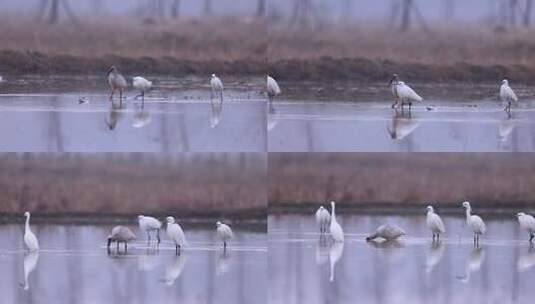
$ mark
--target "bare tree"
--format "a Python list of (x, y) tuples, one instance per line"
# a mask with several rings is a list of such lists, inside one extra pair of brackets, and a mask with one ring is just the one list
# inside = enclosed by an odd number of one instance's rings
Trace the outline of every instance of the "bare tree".
[(257, 8), (256, 15), (257, 17), (261, 17), (265, 15), (266, 5), (266, 0), (257, 0)]
[(71, 20), (73, 22), (77, 22), (77, 19), (71, 8), (68, 0), (42, 0), (39, 2), (38, 15), (39, 20), (47, 19), (49, 24), (55, 24), (59, 22), (60, 16), (60, 8), (62, 7), (64, 11)]
[(531, 24), (531, 19), (533, 4), (533, 0), (526, 0), (525, 9), (524, 8), (523, 24), (525, 27), (529, 27)]
[(177, 19), (179, 17), (180, 11), (180, 0), (173, 0), (173, 2), (171, 6), (171, 16), (173, 19)]
[(408, 31), (411, 25), (411, 11), (412, 1), (414, 0), (403, 0), (402, 5), (402, 16), (400, 30), (403, 31)]

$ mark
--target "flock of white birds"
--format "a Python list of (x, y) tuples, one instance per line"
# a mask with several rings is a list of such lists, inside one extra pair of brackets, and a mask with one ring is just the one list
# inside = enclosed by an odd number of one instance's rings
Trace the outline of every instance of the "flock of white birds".
[[(175, 246), (175, 254), (180, 255), (181, 248), (188, 246), (185, 234), (181, 226), (176, 222), (174, 217), (168, 216), (166, 219), (167, 223), (166, 232), (168, 237)], [(135, 240), (136, 236), (132, 230), (125, 226), (119, 225), (114, 227), (107, 239), (107, 248), (109, 253), (111, 244), (115, 242), (117, 246), (117, 252), (119, 252), (119, 244), (124, 243), (124, 252), (127, 253), (128, 242)], [(151, 233), (156, 233), (157, 244), (161, 243), (160, 234), (162, 227), (162, 223), (156, 218), (150, 216), (138, 215), (138, 223), (140, 231), (147, 234), (147, 241), (150, 246)], [(30, 228), (30, 213), (25, 211), (24, 216), (26, 217), (24, 235), (24, 242), (27, 248), (31, 252), (39, 251), (39, 243), (37, 238)], [(223, 250), (226, 251), (227, 245), (233, 238), (233, 233), (231, 227), (217, 220), (216, 225), (216, 234), (218, 238), (223, 244)]]
[[(327, 234), (327, 227), (329, 227), (329, 232), (331, 237), (334, 242), (344, 242), (344, 233), (342, 228), (336, 219), (335, 210), (335, 201), (331, 202), (331, 213), (329, 214), (328, 210), (322, 206), (316, 211), (315, 216), (316, 222), (320, 230), (320, 235)], [(474, 246), (479, 247), (480, 236), (486, 233), (486, 226), (482, 218), (477, 215), (473, 215), (470, 203), (466, 201), (461, 204), (465, 210), (467, 226), (471, 229), (474, 235)], [(440, 236), (446, 232), (444, 224), (440, 216), (434, 210), (433, 206), (427, 206), (426, 222), (427, 228), (431, 231), (433, 242), (439, 242)], [(401, 228), (395, 225), (385, 224), (377, 228), (373, 233), (366, 237), (367, 242), (379, 238), (389, 241), (395, 240), (400, 237), (406, 235), (405, 231)], [(535, 218), (528, 214), (521, 212), (517, 214), (517, 216), (520, 228), (528, 232), (530, 245), (535, 237)]]

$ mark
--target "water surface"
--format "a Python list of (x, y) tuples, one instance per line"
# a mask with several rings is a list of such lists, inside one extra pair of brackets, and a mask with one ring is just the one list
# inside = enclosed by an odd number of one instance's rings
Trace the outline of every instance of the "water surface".
[[(487, 219), (488, 234), (484, 238), (479, 249), (473, 246), (471, 236), (461, 217), (443, 217), (448, 233), (440, 244), (433, 246), (425, 222), (425, 216), (399, 216), (357, 215), (337, 216), (339, 222), (345, 231), (346, 239), (343, 244), (334, 245), (328, 240), (321, 240), (313, 216), (291, 215), (271, 215), (268, 220), (269, 230), (269, 303), (420, 303), (530, 303), (535, 294), (533, 283), (535, 279), (535, 250), (529, 246), (527, 233), (519, 231), (518, 225), (513, 216)], [(366, 234), (385, 222), (396, 224), (404, 228), (408, 236), (397, 243), (367, 243), (364, 239)]]
[[(0, 225), (0, 292), (3, 303), (191, 303), (266, 303), (267, 255), (264, 233), (247, 231), (234, 227), (235, 238), (225, 254), (215, 236), (215, 229), (185, 229), (190, 246), (184, 250), (180, 256), (176, 256), (174, 247), (164, 234), (158, 251), (152, 246), (148, 247), (144, 238), (130, 244), (127, 254), (116, 254), (114, 246), (111, 255), (106, 253), (105, 240), (112, 226), (81, 225), (58, 225), (36, 224), (31, 226), (40, 241), (41, 250), (37, 254), (26, 253), (23, 249), (23, 225)], [(131, 226), (133, 230), (137, 233), (136, 226)]]

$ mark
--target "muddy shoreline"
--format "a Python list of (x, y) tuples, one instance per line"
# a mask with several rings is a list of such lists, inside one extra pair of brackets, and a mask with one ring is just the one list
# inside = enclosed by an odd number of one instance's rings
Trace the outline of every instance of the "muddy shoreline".
[(425, 83), (442, 81), (463, 82), (494, 82), (503, 78), (508, 78), (517, 83), (530, 83), (535, 77), (535, 67), (521, 64), (511, 65), (481, 65), (465, 63), (439, 64), (405, 63), (379, 59), (322, 57), (310, 59), (286, 59), (268, 62), (262, 58), (245, 58), (231, 61), (215, 59), (202, 61), (196, 60), (186, 60), (173, 57), (145, 57), (137, 58), (108, 55), (97, 57), (89, 57), (66, 55), (53, 55), (30, 51), (23, 51), (1, 50), (0, 55), (0, 73), (11, 75), (36, 74), (48, 75), (52, 74), (83, 75), (104, 73), (110, 65), (116, 65), (125, 73), (136, 73), (166, 75), (204, 75), (216, 72), (222, 75), (233, 75), (238, 76), (270, 74), (280, 80), (286, 81), (299, 80), (327, 81), (338, 80), (348, 80), (364, 82), (385, 82), (393, 72), (403, 75), (403, 78)]

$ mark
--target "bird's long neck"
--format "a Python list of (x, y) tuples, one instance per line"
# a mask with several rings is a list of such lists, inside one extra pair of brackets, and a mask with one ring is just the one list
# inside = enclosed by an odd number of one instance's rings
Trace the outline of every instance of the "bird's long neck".
[(29, 220), (30, 220), (30, 216), (28, 215), (26, 218), (25, 227), (25, 231), (30, 231)]
[(468, 224), (471, 214), (471, 208), (466, 208), (466, 220)]
[(336, 220), (335, 209), (335, 205), (332, 205), (332, 218), (335, 222)]

